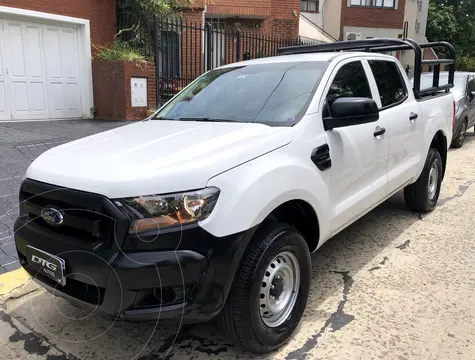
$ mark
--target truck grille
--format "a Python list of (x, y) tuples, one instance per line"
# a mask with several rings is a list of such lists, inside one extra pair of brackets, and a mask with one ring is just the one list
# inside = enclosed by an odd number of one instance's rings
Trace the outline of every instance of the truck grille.
[[(124, 220), (119, 213), (108, 199), (100, 195), (73, 190), (26, 179), (22, 184), (20, 191), (20, 216), (28, 216), (28, 221), (43, 229), (47, 232), (58, 234), (73, 238), (76, 240), (93, 244), (101, 242), (109, 245), (113, 243), (114, 237), (120, 236), (122, 241), (125, 234), (117, 230), (117, 222)], [(63, 215), (63, 223), (59, 226), (53, 226), (44, 220), (41, 215), (41, 211), (46, 208), (53, 208), (59, 210)]]

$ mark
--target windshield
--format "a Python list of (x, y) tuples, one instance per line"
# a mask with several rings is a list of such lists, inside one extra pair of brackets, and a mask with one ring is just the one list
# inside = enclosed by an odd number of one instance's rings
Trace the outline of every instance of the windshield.
[(304, 115), (313, 94), (328, 64), (327, 62), (282, 62), (273, 63), (237, 66), (212, 70), (205, 74), (181, 92), (167, 105), (155, 115), (153, 119), (208, 121), (256, 122), (274, 126), (292, 126)]

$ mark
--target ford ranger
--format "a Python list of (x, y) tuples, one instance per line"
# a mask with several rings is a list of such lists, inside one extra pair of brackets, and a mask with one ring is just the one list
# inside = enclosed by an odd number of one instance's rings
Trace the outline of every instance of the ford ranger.
[[(436, 207), (446, 167), (448, 147), (452, 138), (454, 110), (452, 93), (455, 53), (448, 43), (418, 44), (409, 39), (370, 39), (280, 49), (278, 56), (225, 65), (205, 73), (181, 91), (152, 116), (142, 121), (84, 138), (47, 150), (30, 165), (20, 188), (20, 215), (15, 225), (15, 239), (21, 266), (48, 290), (78, 306), (93, 308), (115, 319), (131, 321), (174, 318), (188, 322), (202, 322), (216, 317), (229, 336), (238, 344), (251, 352), (266, 353), (277, 349), (291, 338), (305, 310), (311, 284), (311, 254), (342, 230), (402, 189), (409, 210), (428, 213)], [(416, 71), (413, 88), (398, 60), (385, 52), (414, 50)], [(453, 57), (449, 59), (421, 60), (422, 48), (443, 45)], [(420, 90), (420, 78), (423, 64), (433, 64), (433, 87)], [(449, 65), (448, 84), (439, 85), (440, 63)]]

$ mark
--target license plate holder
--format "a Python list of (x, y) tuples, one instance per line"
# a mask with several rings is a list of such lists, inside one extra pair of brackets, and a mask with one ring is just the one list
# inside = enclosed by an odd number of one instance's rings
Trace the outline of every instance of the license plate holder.
[(39, 273), (59, 283), (60, 285), (65, 286), (66, 284), (66, 279), (64, 275), (65, 269), (65, 261), (62, 259), (56, 256), (31, 246), (27, 245), (26, 248), (26, 256), (28, 265)]

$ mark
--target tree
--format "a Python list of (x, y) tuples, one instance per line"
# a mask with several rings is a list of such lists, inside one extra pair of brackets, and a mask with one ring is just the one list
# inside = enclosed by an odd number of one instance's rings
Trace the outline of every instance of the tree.
[(454, 45), (457, 51), (457, 56), (461, 58), (475, 57), (475, 47), (471, 44), (475, 44), (475, 19), (472, 17), (475, 12), (475, 0), (430, 0), (426, 36), (431, 41), (449, 41)]
[(163, 16), (175, 13), (181, 9), (191, 7), (189, 6), (198, 7), (203, 6), (209, 1), (205, 0), (117, 0), (118, 8), (132, 13), (146, 19), (153, 19), (157, 16)]

